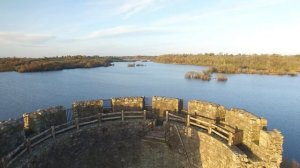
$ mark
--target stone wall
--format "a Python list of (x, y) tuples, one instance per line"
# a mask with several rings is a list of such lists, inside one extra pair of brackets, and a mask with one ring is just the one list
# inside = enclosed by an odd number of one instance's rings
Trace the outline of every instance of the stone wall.
[(257, 156), (269, 167), (279, 167), (279, 166), (282, 161), (282, 155), (283, 147), (282, 149), (283, 141), (283, 137), (279, 131), (278, 130), (268, 131), (261, 130), (260, 133), (260, 137), (258, 143), (252, 143), (249, 145), (248, 146), (251, 151)]
[(0, 158), (13, 150), (23, 142), (24, 140), (23, 124), (20, 119), (16, 119), (12, 120), (4, 121), (0, 122)]
[[(279, 131), (266, 131), (267, 127), (267, 120), (263, 118), (254, 115), (244, 110), (235, 108), (231, 109), (227, 109), (224, 107), (217, 104), (196, 100), (193, 100), (188, 102), (188, 113), (193, 116), (196, 116), (202, 120), (215, 124), (228, 130), (229, 131), (234, 133), (234, 137), (233, 141), (235, 145), (239, 144), (238, 146), (246, 153), (250, 155), (253, 160), (251, 164), (256, 166), (261, 165), (266, 165), (266, 167), (279, 167), (282, 160), (282, 151), (283, 137)], [(256, 161), (261, 160), (263, 161)]]
[(144, 97), (121, 97), (117, 98), (112, 98), (112, 108), (114, 112), (118, 112), (122, 110), (127, 111), (139, 111), (144, 110), (145, 100), (144, 102)]
[[(171, 141), (176, 141), (176, 133), (172, 134), (175, 136), (171, 138), (170, 146), (178, 148), (182, 153), (186, 152), (189, 161), (193, 167), (211, 168), (215, 167), (222, 168), (235, 168), (239, 167), (244, 168), (279, 168), (281, 160), (277, 159), (282, 157), (276, 153), (272, 153), (282, 146), (282, 144), (278, 144), (273, 142), (278, 138), (282, 138), (281, 134), (275, 131), (266, 134), (266, 140), (270, 142), (269, 146), (264, 149), (259, 146), (257, 150), (265, 154), (267, 149), (269, 151), (267, 157), (270, 157), (267, 159), (256, 158), (252, 156), (247, 156), (247, 154), (236, 146), (229, 146), (221, 139), (215, 136), (210, 135), (204, 132), (198, 130), (191, 127), (177, 126), (185, 148), (185, 152), (180, 141), (174, 142)], [(171, 130), (175, 132), (175, 128)]]
[[(179, 131), (182, 138), (183, 143), (185, 147), (188, 159), (193, 167), (212, 168), (234, 168), (241, 167), (256, 168), (257, 164), (254, 165), (241, 150), (234, 146), (229, 146), (221, 140), (215, 137), (191, 127), (179, 126), (177, 125)], [(178, 149), (181, 145), (179, 142), (176, 145)], [(171, 146), (175, 144), (171, 142)], [(175, 131), (175, 129), (172, 130)], [(172, 133), (175, 134), (177, 133)]]
[(39, 133), (44, 130), (49, 129), (51, 126), (58, 125), (62, 124), (67, 122), (66, 117), (66, 109), (62, 106), (58, 106), (56, 107), (52, 107), (45, 109), (40, 109), (35, 112), (23, 114), (24, 128), (27, 134), (35, 133)]
[[(205, 167), (247, 167), (251, 168), (258, 167), (279, 167), (282, 160), (282, 153), (283, 137), (280, 132), (276, 130), (270, 131), (266, 131), (267, 122), (264, 118), (258, 117), (242, 109), (226, 109), (225, 107), (211, 103), (197, 100), (188, 101), (188, 110), (189, 114), (194, 115), (219, 126), (226, 129), (231, 132), (236, 132), (234, 142), (239, 142), (229, 147), (225, 141), (220, 139), (213, 134), (210, 135), (195, 129), (187, 128), (182, 125), (180, 131), (183, 136), (184, 143), (193, 163)], [(38, 133), (55, 125), (66, 123), (66, 109), (61, 106), (35, 111), (31, 113), (24, 113), (23, 120), (13, 120), (5, 121), (0, 123), (0, 156), (5, 155), (14, 149), (24, 141), (24, 129), (26, 134), (30, 136)], [(180, 112), (182, 108), (182, 101), (176, 98), (160, 97), (152, 97), (152, 111), (157, 114), (155, 119), (164, 120), (166, 110), (172, 113)], [(94, 115), (103, 112), (103, 100), (93, 100), (89, 101), (83, 101), (72, 103), (74, 117), (84, 117)], [(112, 101), (113, 110), (117, 111), (124, 110), (144, 110), (144, 97), (125, 97), (123, 98), (113, 98)], [(173, 149), (178, 148), (181, 152), (185, 149), (180, 147), (178, 137)], [(175, 140), (177, 135), (173, 134)]]
[(226, 111), (225, 120), (226, 126), (224, 127), (230, 130), (230, 129), (237, 128), (243, 130), (243, 142), (245, 145), (249, 145), (254, 142), (258, 143), (260, 135), (260, 131), (265, 128), (266, 128), (268, 122), (264, 119), (256, 116), (244, 110), (240, 109), (231, 109)]
[(158, 116), (162, 118), (165, 117), (165, 112), (168, 111), (172, 113), (177, 113), (181, 111), (182, 109), (183, 104), (181, 99), (175, 98), (163, 97), (159, 97), (155, 96), (153, 97), (152, 98), (152, 111)]
[(75, 102), (72, 104), (73, 114), (73, 118), (75, 118), (80, 117), (78, 118), (86, 117), (90, 116), (95, 115), (103, 111), (103, 100), (99, 99), (100, 100), (95, 100), (81, 101)]
[(189, 114), (207, 122), (215, 124), (221, 122), (219, 121), (224, 121), (225, 117), (226, 110), (225, 107), (220, 105), (203, 101), (197, 100), (192, 100), (188, 102), (188, 110)]
[(144, 128), (151, 123), (149, 121), (129, 122), (114, 121), (110, 122), (104, 122), (101, 127), (83, 127), (78, 131), (62, 135), (57, 137), (55, 142), (51, 141), (43, 146), (39, 149), (34, 149), (30, 155), (26, 155), (23, 159), (14, 165), (14, 167), (70, 167), (74, 168), (85, 167), (91, 168), (100, 167), (124, 167), (128, 168), (159, 167), (170, 168), (183, 167), (187, 166), (185, 156), (172, 151), (166, 144), (159, 142), (143, 141), (141, 135), (146, 134), (148, 130)]

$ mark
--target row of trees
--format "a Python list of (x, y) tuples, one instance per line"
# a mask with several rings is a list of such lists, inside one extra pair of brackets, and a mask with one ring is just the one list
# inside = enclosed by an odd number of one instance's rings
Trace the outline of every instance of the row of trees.
[(90, 57), (80, 56), (72, 56), (74, 57), (66, 56), (62, 56), (64, 57), (36, 58), (0, 58), (0, 72), (8, 71), (27, 72), (48, 71), (67, 69), (78, 68), (89, 68), (103, 66), (107, 66), (111, 65), (111, 63), (115, 59), (111, 57), (104, 57), (94, 56)]
[(165, 55), (159, 56), (154, 58), (153, 61), (161, 63), (167, 63), (184, 64), (206, 66), (210, 66), (215, 67), (217, 73), (236, 73), (259, 74), (268, 74), (285, 75), (289, 75), (293, 76), (300, 72), (300, 56), (289, 56), (267, 55), (226, 55), (204, 54), (199, 54), (195, 55), (189, 54), (183, 54), (181, 55)]

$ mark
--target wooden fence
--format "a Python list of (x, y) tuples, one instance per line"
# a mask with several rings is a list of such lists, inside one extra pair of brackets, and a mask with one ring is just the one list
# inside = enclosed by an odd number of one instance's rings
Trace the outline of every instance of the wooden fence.
[(188, 113), (186, 118), (170, 113), (167, 110), (166, 115), (166, 121), (174, 121), (184, 123), (187, 125), (185, 126), (194, 126), (199, 128), (204, 129), (208, 131), (208, 134), (212, 134), (213, 133), (218, 136), (226, 140), (227, 141), (229, 146), (231, 146), (233, 143), (234, 135), (235, 133), (229, 131), (221, 127), (214, 124), (208, 123), (210, 122), (203, 121), (199, 119), (192, 117), (191, 117)]
[(107, 113), (99, 113), (96, 115), (80, 118), (75, 118), (72, 122), (61, 124), (62, 125), (53, 126), (34, 136), (26, 139), (24, 142), (15, 149), (5, 156), (1, 158), (2, 167), (4, 168), (8, 167), (18, 158), (26, 152), (30, 153), (32, 149), (34, 147), (52, 137), (55, 141), (56, 135), (67, 132), (68, 131), (76, 128), (77, 130), (81, 127), (87, 125), (98, 123), (100, 126), (103, 121), (117, 120), (121, 120), (120, 119), (123, 121), (126, 119), (142, 119), (146, 120), (146, 110), (143, 111), (126, 111)]
[[(100, 126), (102, 122), (116, 120), (121, 120), (123, 121), (127, 119), (140, 119), (147, 120), (147, 111), (145, 110), (143, 111), (127, 111), (104, 113), (99, 113), (96, 115), (80, 118), (75, 118), (72, 122), (61, 124), (62, 125), (53, 126), (34, 136), (26, 139), (23, 143), (7, 155), (1, 159), (2, 167), (6, 168), (14, 162), (18, 158), (26, 152), (30, 153), (32, 149), (39, 144), (51, 138), (55, 140), (57, 135), (64, 133), (70, 130), (75, 129), (79, 130), (80, 127), (87, 125), (93, 124), (97, 124)], [(188, 114), (184, 117), (173, 114), (166, 111), (166, 115), (165, 122), (173, 121), (184, 124), (189, 127), (190, 126), (195, 126), (195, 127), (207, 130), (208, 134), (214, 134), (226, 140), (229, 146), (233, 145), (233, 141), (235, 133), (229, 131), (221, 127), (199, 119), (192, 117)]]

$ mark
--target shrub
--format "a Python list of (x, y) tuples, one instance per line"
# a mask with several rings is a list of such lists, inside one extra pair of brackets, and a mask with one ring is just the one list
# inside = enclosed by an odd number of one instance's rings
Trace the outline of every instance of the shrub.
[(130, 63), (129, 62), (128, 67), (135, 67), (135, 63)]
[(205, 81), (210, 81), (211, 79), (211, 75), (210, 73), (198, 72), (194, 71), (190, 71), (185, 74), (185, 78), (190, 79), (199, 79)]
[(217, 74), (217, 81), (224, 82), (228, 80), (228, 78), (223, 74)]

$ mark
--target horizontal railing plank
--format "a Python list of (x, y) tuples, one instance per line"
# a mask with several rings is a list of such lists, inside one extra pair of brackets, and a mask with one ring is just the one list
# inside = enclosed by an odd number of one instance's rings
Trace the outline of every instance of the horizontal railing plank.
[(90, 124), (98, 122), (98, 120), (94, 120), (90, 121), (79, 123), (79, 126), (89, 125)]
[(203, 124), (207, 126), (211, 124), (210, 123), (205, 121), (203, 121), (199, 119), (192, 117), (190, 117), (190, 120), (194, 120), (195, 121)]
[(33, 141), (38, 138), (44, 135), (45, 134), (46, 134), (51, 130), (49, 129), (46, 130), (30, 138), (31, 141)]
[(67, 131), (76, 127), (75, 125), (72, 125), (70, 126), (56, 131), (56, 134), (59, 134)]
[(54, 127), (56, 129), (54, 130), (58, 130), (62, 129), (62, 127), (68, 126), (72, 124), (70, 123), (63, 123), (65, 124), (58, 125)]
[(195, 126), (208, 130), (208, 127), (203, 125), (198, 124), (193, 122), (190, 122), (191, 125)]
[(183, 122), (184, 124), (185, 120), (177, 118), (173, 117), (175, 118), (170, 117), (169, 120), (172, 121), (176, 121)]
[(124, 114), (143, 114), (145, 112), (141, 111), (128, 111), (124, 112)]
[(143, 118), (145, 116), (124, 116), (124, 118)]
[(8, 159), (8, 160), (12, 158), (10, 157), (12, 157), (16, 154), (21, 150), (24, 148), (25, 148), (25, 142), (24, 142), (15, 149), (7, 155), (6, 154), (6, 159)]
[(104, 116), (108, 116), (117, 115), (121, 115), (121, 112), (113, 112), (109, 113), (101, 113), (103, 117)]
[(48, 139), (53, 135), (50, 134), (46, 136), (35, 142), (31, 144), (31, 147), (33, 147)]
[(27, 150), (28, 149), (24, 149), (19, 153), (15, 156), (15, 157), (8, 161), (10, 162), (7, 163), (7, 167), (8, 167), (18, 158), (24, 154)]
[(217, 131), (216, 130), (212, 130), (213, 133), (226, 140), (228, 140), (228, 137), (227, 137), (223, 135)]
[(121, 116), (117, 116), (115, 117), (108, 117), (102, 118), (102, 121), (112, 120), (121, 119)]

